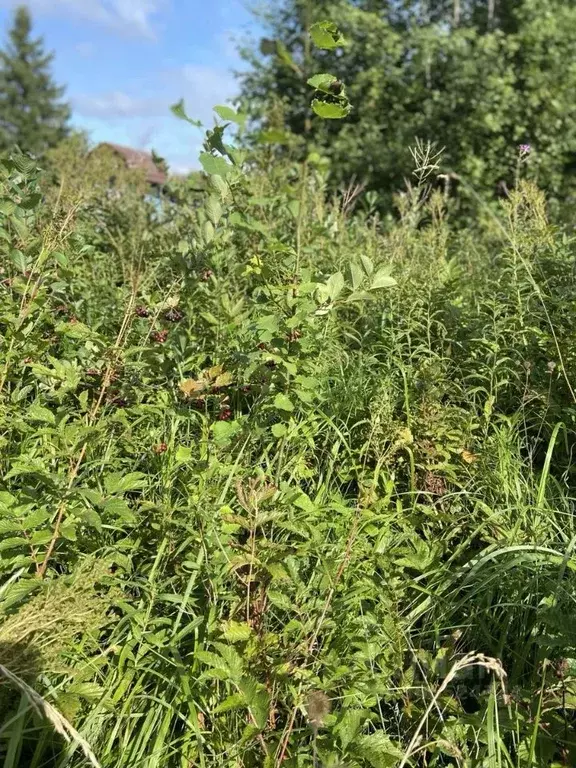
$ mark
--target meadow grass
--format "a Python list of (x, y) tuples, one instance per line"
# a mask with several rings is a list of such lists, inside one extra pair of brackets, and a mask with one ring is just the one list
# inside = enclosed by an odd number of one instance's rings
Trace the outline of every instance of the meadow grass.
[(547, 221), (544, 197), (534, 186), (522, 183), (496, 214), (463, 230), (450, 222), (450, 199), (419, 186), (399, 199), (399, 218), (385, 227), (361, 194), (352, 213), (348, 196), (327, 199), (322, 168), (283, 164), (258, 168), (224, 182), (211, 179), (205, 198), (186, 197), (157, 214), (127, 182), (121, 199), (112, 198), (93, 180), (81, 192), (64, 184), (43, 204), (33, 196), (44, 179), (27, 159), (3, 166), (3, 235), (11, 250), (1, 276), (0, 325), (5, 353), (0, 369), (2, 476), (0, 491), (0, 674), (0, 751), (5, 766), (81, 766), (90, 758), (105, 768), (220, 766), (560, 766), (574, 763), (576, 536), (573, 519), (574, 241)]

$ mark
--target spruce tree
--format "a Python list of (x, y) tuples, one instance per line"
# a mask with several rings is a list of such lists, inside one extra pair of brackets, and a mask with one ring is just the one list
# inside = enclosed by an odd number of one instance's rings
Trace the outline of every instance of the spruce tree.
[(68, 133), (67, 123), (70, 115), (69, 105), (62, 101), (64, 90), (53, 82), (50, 70), (53, 54), (45, 52), (42, 38), (33, 39), (31, 35), (31, 18), (27, 7), (21, 6), (16, 9), (12, 28), (9, 33), (9, 41), (5, 50), (0, 52), (0, 151), (11, 150), (16, 143), (21, 150), (40, 156), (49, 148), (59, 143)]

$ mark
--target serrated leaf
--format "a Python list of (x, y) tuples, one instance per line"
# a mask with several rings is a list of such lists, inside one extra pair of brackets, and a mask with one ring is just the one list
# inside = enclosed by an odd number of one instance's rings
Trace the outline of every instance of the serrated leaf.
[(312, 25), (309, 30), (310, 36), (313, 42), (319, 49), (330, 50), (343, 46), (346, 42), (340, 31), (335, 23), (328, 21), (320, 21)]
[(77, 541), (77, 533), (76, 526), (75, 522), (71, 521), (65, 521), (60, 528), (60, 535), (64, 538), (70, 541)]
[(24, 273), (28, 268), (29, 264), (29, 260), (23, 252), (19, 250), (15, 249), (10, 252), (10, 259), (18, 271)]
[(370, 286), (370, 290), (375, 290), (375, 289), (392, 287), (397, 285), (396, 281), (389, 273), (389, 269), (386, 267), (379, 270), (374, 277)]
[(346, 709), (340, 719), (334, 727), (334, 731), (338, 737), (343, 751), (356, 739), (369, 712), (363, 709)]
[(374, 768), (394, 768), (403, 757), (403, 753), (383, 731), (377, 731), (371, 734), (362, 736), (358, 741), (357, 749), (360, 755)]
[(143, 472), (133, 472), (128, 474), (116, 473), (112, 473), (105, 478), (104, 483), (107, 493), (110, 494), (123, 493), (129, 491), (139, 490), (145, 487), (148, 483), (148, 478)]
[(27, 416), (33, 421), (37, 421), (54, 424), (55, 422), (55, 417), (53, 413), (48, 409), (42, 406), (35, 402), (27, 411)]
[(245, 707), (245, 698), (242, 693), (237, 692), (229, 696), (220, 704), (214, 709), (214, 713), (223, 713), (237, 709)]
[(342, 272), (336, 272), (327, 280), (326, 284), (328, 291), (328, 295), (331, 301), (335, 301), (343, 289), (345, 284), (344, 277)]
[(0, 542), (0, 551), (3, 551), (26, 545), (28, 544), (28, 540), (23, 537), (10, 537), (1, 541)]
[(354, 290), (358, 289), (362, 283), (364, 279), (364, 274), (360, 266), (354, 262), (350, 262), (350, 269), (352, 284)]
[(219, 175), (211, 175), (209, 178), (209, 186), (217, 192), (221, 200), (224, 200), (228, 198), (230, 191), (230, 189), (226, 181)]
[(329, 74), (318, 74), (308, 79), (307, 83), (311, 86), (318, 90), (322, 91), (326, 93), (331, 93), (331, 88), (330, 88), (333, 83), (337, 82), (337, 78), (333, 75)]
[(229, 174), (233, 166), (226, 161), (223, 157), (216, 156), (206, 152), (200, 153), (200, 162), (205, 173), (211, 175), (213, 174), (218, 175), (224, 178)]
[(219, 105), (214, 107), (214, 110), (223, 120), (227, 120), (235, 123), (240, 126), (243, 126), (246, 120), (246, 116), (241, 113), (237, 113), (234, 109), (226, 105)]
[(92, 527), (99, 531), (103, 530), (102, 529), (102, 521), (99, 514), (92, 507), (87, 509), (83, 510), (80, 516), (82, 523), (89, 527)]
[(227, 444), (241, 429), (241, 425), (236, 421), (217, 421), (212, 427), (212, 436), (217, 445), (222, 446)]
[(268, 599), (272, 604), (281, 609), (291, 612), (294, 608), (292, 601), (285, 593), (272, 590), (268, 590), (267, 595)]
[(37, 527), (47, 521), (50, 517), (50, 513), (44, 509), (36, 509), (28, 515), (22, 520), (22, 529), (27, 531)]
[(209, 244), (214, 238), (215, 233), (214, 226), (211, 221), (204, 221), (202, 228), (202, 233), (203, 239), (206, 244)]
[(361, 254), (360, 259), (365, 272), (367, 276), (371, 276), (374, 270), (374, 266), (372, 260), (367, 256)]
[(30, 537), (30, 543), (34, 546), (41, 546), (47, 544), (52, 538), (52, 532), (49, 530), (34, 531)]
[(207, 200), (205, 204), (205, 208), (206, 214), (210, 222), (216, 227), (222, 216), (222, 207), (218, 199), (214, 196), (210, 196)]
[(294, 412), (294, 406), (292, 402), (288, 396), (283, 393), (278, 393), (274, 399), (274, 406), (279, 409), (283, 411), (290, 412)]
[(59, 323), (55, 328), (55, 332), (62, 334), (75, 339), (85, 339), (94, 335), (90, 328), (81, 322), (77, 321), (78, 322), (67, 322)]
[(351, 111), (351, 107), (348, 103), (330, 102), (318, 99), (313, 99), (311, 106), (316, 115), (324, 119), (341, 119), (346, 117)]
[(249, 624), (245, 622), (229, 621), (224, 624), (223, 630), (223, 634), (226, 640), (233, 643), (238, 642), (243, 642), (249, 639), (252, 633), (252, 630)]
[(119, 519), (124, 522), (129, 523), (133, 523), (136, 521), (136, 517), (124, 499), (120, 498), (111, 498), (104, 503), (103, 508), (104, 513)]
[(281, 423), (273, 424), (271, 429), (272, 433), (276, 438), (280, 438), (286, 435), (288, 431), (287, 425)]

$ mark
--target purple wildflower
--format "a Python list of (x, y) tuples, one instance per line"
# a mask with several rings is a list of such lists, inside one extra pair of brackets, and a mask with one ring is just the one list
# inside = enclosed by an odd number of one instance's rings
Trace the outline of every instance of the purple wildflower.
[(521, 156), (525, 156), (531, 153), (532, 148), (530, 144), (520, 144), (518, 148)]

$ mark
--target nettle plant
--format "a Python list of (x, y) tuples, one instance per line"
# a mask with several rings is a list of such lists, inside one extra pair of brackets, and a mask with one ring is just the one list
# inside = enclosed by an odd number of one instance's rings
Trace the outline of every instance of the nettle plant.
[[(238, 410), (250, 412), (250, 426), (269, 428), (276, 439), (298, 434), (297, 411), (309, 410), (320, 398), (319, 359), (325, 354), (331, 325), (335, 325), (337, 315), (378, 297), (380, 290), (397, 284), (387, 266), (377, 267), (366, 254), (349, 262), (347, 270), (324, 274), (321, 265), (312, 262), (307, 241), (313, 231), (311, 209), (314, 205), (313, 173), (322, 173), (322, 160), (311, 147), (279, 195), (263, 195), (252, 187), (251, 156), (224, 140), (228, 128), (244, 129), (246, 117), (227, 106), (214, 107), (222, 122), (206, 132), (200, 163), (208, 178), (207, 191), (190, 239), (179, 244), (182, 257), (192, 256), (201, 274), (212, 276), (230, 268), (226, 257), (246, 252), (249, 256), (236, 275), (253, 301), (248, 310), (242, 294), (235, 303), (228, 298), (227, 312), (244, 316), (244, 328), (235, 338), (236, 347), (227, 349), (226, 371), (215, 359), (198, 377), (181, 381), (180, 388), (185, 397), (203, 401), (210, 395), (224, 398), (221, 421), (212, 428), (217, 439), (224, 443), (242, 431), (244, 417), (233, 412), (233, 392), (240, 393), (243, 404)], [(321, 119), (343, 119), (352, 111), (343, 82), (324, 72), (307, 79), (314, 90), (310, 108)], [(346, 43), (335, 24), (324, 20), (310, 27), (310, 38), (318, 48), (332, 50)], [(182, 102), (173, 107), (174, 114), (195, 126), (200, 124), (188, 117)], [(215, 325), (218, 319), (205, 312), (207, 320)]]

